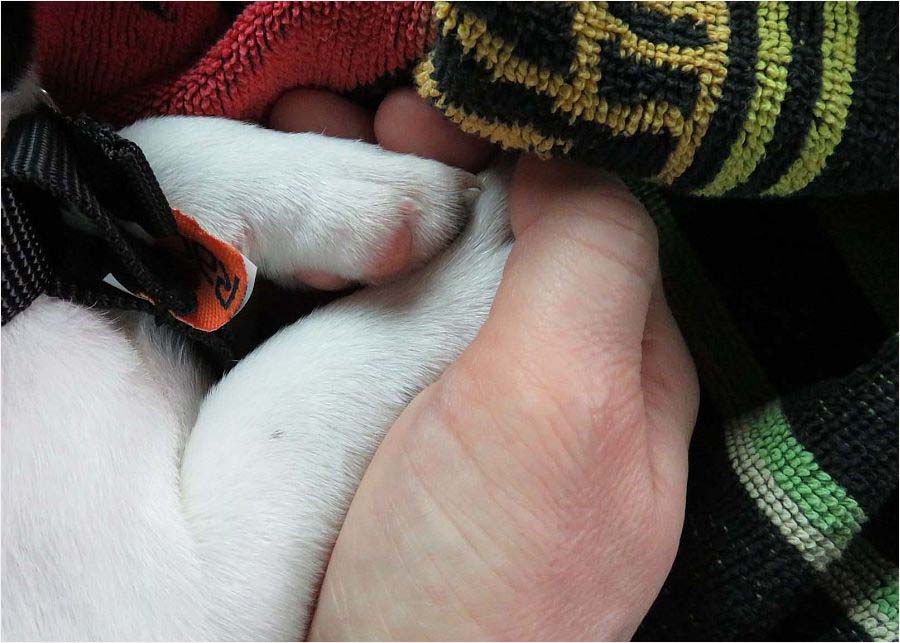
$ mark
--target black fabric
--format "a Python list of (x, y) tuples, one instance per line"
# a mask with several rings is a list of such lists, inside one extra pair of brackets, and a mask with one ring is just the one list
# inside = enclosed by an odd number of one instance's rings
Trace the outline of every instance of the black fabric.
[[(476, 113), (487, 122), (506, 122), (531, 127), (545, 137), (564, 137), (569, 130), (577, 132), (569, 155), (572, 159), (592, 164), (602, 161), (611, 162), (635, 174), (648, 166), (653, 173), (661, 170), (676, 141), (666, 133), (637, 133), (630, 136), (613, 134), (602, 125), (581, 120), (573, 124), (566, 115), (557, 112), (553, 107), (554, 97), (536, 93), (523, 94), (520, 87), (503, 79), (493, 80), (490, 72), (483, 70), (477, 62), (464, 55), (462, 46), (455, 39), (444, 39), (436, 45), (435, 53), (446, 60), (445, 66), (435, 72), (435, 79), (442, 94), (448, 96), (451, 102), (469, 112)], [(478, 83), (490, 84), (491, 91), (479, 94), (468, 91), (474, 79)], [(695, 88), (685, 87), (684, 91), (692, 96)], [(630, 144), (624, 145), (626, 139)]]
[(678, 555), (672, 570), (656, 601), (635, 636), (638, 641), (667, 640), (793, 640), (771, 638), (779, 623), (787, 621), (796, 601), (812, 588), (813, 573), (803, 562), (799, 553), (778, 532), (770, 522), (759, 520), (757, 506), (747, 501), (745, 490), (733, 473), (721, 428), (724, 421), (708, 399), (701, 398), (701, 408), (690, 453), (686, 514)]
[(622, 104), (636, 106), (646, 101), (648, 96), (655, 95), (657, 99), (678, 107), (687, 113), (693, 110), (697, 99), (698, 87), (690, 81), (689, 73), (676, 70), (669, 74), (661, 74), (657, 77), (650, 77), (643, 72), (640, 64), (634, 56), (625, 56), (612, 48), (598, 63), (601, 77), (606, 80), (598, 91), (599, 96)]
[[(122, 139), (117, 142), (97, 124), (85, 119), (73, 122), (44, 109), (12, 122), (4, 139), (3, 152), (3, 179), (19, 192), (19, 212), (29, 209), (22, 197), (34, 191), (54, 199), (60, 211), (64, 209), (90, 229), (91, 233), (107, 242), (111, 256), (96, 256), (92, 259), (100, 271), (117, 263), (121, 269), (116, 276), (140, 285), (143, 292), (160, 302), (161, 308), (183, 314), (191, 312), (197, 304), (189, 291), (168, 287), (148, 269), (135, 242), (128, 237), (106, 203), (100, 205), (101, 194), (117, 193), (113, 200), (116, 212), (129, 212), (130, 219), (140, 223), (149, 234), (157, 238), (178, 234), (174, 219), (158, 188), (146, 185), (153, 173), (138, 174), (143, 168), (132, 160), (141, 153), (137, 147)], [(71, 278), (80, 299), (112, 302), (129, 296), (106, 285), (94, 283), (98, 274), (77, 274), (63, 269), (59, 274)], [(57, 228), (62, 234), (65, 229), (60, 220), (52, 226), (39, 226), (47, 230)], [(87, 176), (100, 177), (100, 181), (91, 181)], [(125, 178), (125, 184), (112, 187)], [(133, 193), (128, 187), (138, 187)]]
[[(863, 598), (869, 568), (889, 573), (897, 564), (897, 445), (898, 441), (896, 304), (897, 300), (896, 193), (870, 199), (819, 200), (780, 199), (757, 203), (730, 200), (682, 199), (633, 185), (653, 216), (660, 231), (660, 258), (667, 297), (697, 365), (701, 381), (700, 414), (691, 447), (685, 524), (674, 568), (635, 639), (645, 640), (885, 640), (883, 623), (866, 628), (850, 617), (852, 601)], [(763, 512), (779, 505), (748, 486), (727, 440), (754, 428), (755, 409), (774, 405), (780, 410), (793, 438), (810, 454), (812, 461), (855, 500), (865, 515), (841, 556), (823, 571), (812, 566), (793, 543), (794, 529)], [(876, 566), (844, 561), (853, 556), (863, 560), (882, 559)], [(892, 314), (883, 314), (877, 298), (891, 305)], [(882, 245), (871, 242), (875, 234), (890, 239)], [(863, 285), (878, 278), (877, 289)]]
[[(11, 122), (4, 138), (2, 152), (3, 184), (3, 325), (10, 321), (42, 293), (90, 306), (151, 312), (193, 340), (201, 341), (219, 364), (225, 366), (234, 358), (226, 330), (206, 334), (189, 328), (172, 317), (191, 313), (197, 305), (194, 288), (197, 271), (178, 257), (136, 238), (126, 226), (135, 223), (154, 239), (179, 235), (173, 215), (139, 147), (89, 118), (70, 119), (44, 108)], [(146, 294), (155, 304), (103, 283), (105, 274), (112, 274), (129, 290)]]
[[(798, 440), (815, 456), (816, 462), (850, 493), (868, 515), (874, 515), (886, 505), (897, 488), (896, 472), (898, 456), (898, 425), (897, 372), (898, 348), (896, 338), (885, 343), (874, 359), (844, 378), (821, 382), (814, 389), (786, 397), (781, 404)], [(847, 425), (853, 427), (852, 432), (846, 430)]]
[(898, 172), (898, 120), (895, 112), (885, 118), (880, 106), (897, 105), (898, 75), (898, 28), (884, 29), (882, 25), (898, 25), (898, 2), (864, 2), (857, 5), (861, 27), (857, 49), (858, 53), (852, 87), (853, 98), (842, 139), (825, 171), (807, 188), (806, 192), (820, 194), (836, 194), (876, 189), (887, 190), (895, 189)]
[[(755, 357), (779, 392), (791, 392), (820, 380), (845, 374), (875, 353), (897, 327), (886, 327), (876, 309), (846, 268), (846, 264), (831, 238), (822, 228), (818, 211), (809, 202), (781, 200), (769, 202), (764, 206), (750, 201), (730, 200), (710, 202), (688, 199), (672, 199), (673, 207), (689, 214), (680, 218), (679, 224), (691, 241), (691, 248), (704, 267), (705, 273), (721, 295), (743, 337), (753, 350)], [(870, 211), (866, 217), (885, 217)]]
[(852, 623), (824, 590), (818, 588), (808, 593), (797, 597), (786, 616), (776, 627), (782, 640), (797, 641), (867, 641), (872, 639), (866, 633)]
[(710, 44), (707, 32), (687, 16), (672, 17), (663, 15), (647, 7), (641, 3), (623, 2), (609, 3), (608, 9), (609, 13), (629, 25), (632, 31), (637, 37), (651, 41), (664, 43), (674, 46), (692, 48), (700, 47)]
[(0, 190), (2, 198), (2, 321), (4, 325), (18, 313), (28, 307), (34, 299), (42, 293), (53, 277), (51, 271), (48, 259), (31, 220), (19, 206), (12, 189), (6, 184)]
[[(436, 40), (415, 78), (422, 95), (467, 131), (492, 140), (503, 147), (589, 163), (633, 179), (647, 178), (680, 193), (706, 197), (862, 194), (897, 188), (897, 3), (794, 2), (786, 5), (750, 2), (654, 3), (502, 3), (438, 3)], [(691, 96), (699, 96), (696, 109), (687, 109)]]
[[(760, 520), (757, 507), (746, 499), (746, 490), (734, 474), (721, 428), (727, 421), (708, 399), (701, 399), (701, 410), (691, 450), (686, 516), (678, 557), (664, 587), (636, 635), (637, 640), (873, 640), (858, 625), (849, 621), (844, 608), (834, 600), (841, 589), (829, 573), (814, 570), (768, 520)], [(847, 376), (821, 383), (781, 401), (794, 428), (821, 454), (841, 482), (851, 484), (867, 510), (875, 497), (895, 500), (883, 504), (883, 510), (858, 533), (843, 557), (852, 559), (879, 540), (896, 542), (897, 340), (892, 337), (867, 364)], [(867, 442), (874, 432), (857, 435), (861, 413), (873, 402), (872, 392), (860, 395), (860, 387), (871, 386), (873, 372), (883, 384), (867, 422), (876, 422), (883, 432), (877, 436), (876, 445), (895, 445), (880, 458), (872, 455)], [(845, 443), (844, 460), (822, 452), (822, 443), (814, 441), (827, 431), (829, 444)], [(831, 410), (856, 407), (861, 412), (832, 415)], [(896, 565), (896, 553), (887, 560)]]
[(898, 551), (899, 545), (897, 535), (900, 530), (898, 526), (898, 515), (897, 508), (900, 503), (900, 497), (898, 497), (898, 490), (894, 489), (893, 494), (888, 497), (880, 511), (870, 520), (870, 534), (869, 541), (873, 547), (882, 557), (891, 562), (896, 566), (898, 562)]
[(575, 11), (574, 5), (560, 4), (554, 13), (546, 13), (539, 3), (523, 2), (498, 3), (492, 2), (460, 2), (455, 5), (464, 10), (470, 11), (489, 23), (497, 25), (499, 35), (515, 43), (513, 51), (516, 56), (537, 62), (542, 66), (564, 75), (570, 74), (570, 65), (576, 50), (575, 42), (569, 35), (569, 30)]

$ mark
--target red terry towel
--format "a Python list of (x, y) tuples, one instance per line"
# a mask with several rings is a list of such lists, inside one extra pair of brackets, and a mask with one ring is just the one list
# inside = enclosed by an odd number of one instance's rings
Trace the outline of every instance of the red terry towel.
[(261, 120), (270, 104), (284, 91), (296, 86), (317, 87), (343, 92), (367, 86), (406, 68), (423, 54), (430, 39), (431, 2), (263, 2), (246, 5), (235, 18), (227, 3), (35, 2), (36, 58), (43, 84), (59, 106), (66, 112), (85, 112), (120, 126), (149, 115), (178, 114), (220, 116), (244, 120)]

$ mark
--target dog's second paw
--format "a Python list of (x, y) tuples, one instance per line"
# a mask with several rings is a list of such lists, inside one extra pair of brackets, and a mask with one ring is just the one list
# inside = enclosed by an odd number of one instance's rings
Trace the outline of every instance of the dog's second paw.
[(289, 134), (261, 129), (244, 123), (212, 118), (169, 117), (138, 122), (121, 133), (141, 146), (172, 206), (197, 219), (211, 233), (241, 248), (266, 276), (286, 286), (347, 281), (382, 282), (427, 260), (447, 246), (461, 228), (479, 189), (475, 177), (461, 170), (418, 157), (388, 152), (372, 145), (310, 134)]
[[(321, 146), (321, 162), (310, 171), (316, 187), (305, 198), (307, 224), (294, 232), (293, 247), (286, 247), (284, 237), (257, 239), (266, 271), (275, 279), (287, 284), (294, 278), (311, 283), (308, 271), (368, 283), (380, 283), (423, 263), (446, 247), (463, 226), (480, 191), (476, 177), (461, 170), (415, 156), (392, 153), (363, 143), (309, 136), (309, 144)], [(292, 269), (300, 262), (300, 272)]]

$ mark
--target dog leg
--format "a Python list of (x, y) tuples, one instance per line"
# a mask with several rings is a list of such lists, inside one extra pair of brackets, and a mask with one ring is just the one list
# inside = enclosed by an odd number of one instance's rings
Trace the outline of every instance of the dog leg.
[[(329, 550), (360, 477), (380, 438), (407, 403), (466, 347), (488, 311), (506, 254), (503, 188), (497, 185), (479, 201), (477, 221), (451, 252), (421, 272), (343, 300), (280, 333), (243, 362), (200, 404), (209, 386), (182, 340), (144, 316), (97, 311), (42, 296), (3, 329), (3, 639), (132, 639), (294, 638), (303, 633)], [(409, 229), (413, 261), (432, 256), (456, 234), (467, 205), (472, 176), (428, 161), (388, 153), (370, 146), (307, 135), (284, 135), (225, 120), (176, 118), (140, 123), (125, 131), (144, 148), (171, 203), (198, 219), (209, 231), (240, 246), (267, 275), (290, 285), (303, 270), (324, 270), (350, 279), (369, 280), (405, 225)]]
[[(2, 639), (7, 640), (123, 640), (216, 638), (205, 607), (208, 594), (191, 532), (181, 510), (179, 466), (184, 440), (209, 386), (180, 338), (154, 328), (150, 317), (102, 312), (57, 299), (40, 297), (3, 328), (2, 391)], [(147, 332), (136, 329), (146, 321)]]
[(266, 276), (286, 286), (297, 285), (305, 273), (322, 272), (354, 281), (369, 282), (389, 277), (398, 264), (417, 266), (444, 248), (458, 232), (478, 188), (473, 175), (430, 160), (388, 152), (374, 145), (311, 134), (290, 134), (262, 129), (250, 124), (216, 118), (168, 117), (141, 121), (119, 132), (140, 145), (172, 206), (194, 218), (211, 233), (241, 248)]
[(470, 343), (488, 313), (509, 248), (503, 181), (495, 174), (477, 203), (474, 221), (445, 255), (421, 272), (381, 288), (369, 288), (323, 309), (277, 334), (238, 365), (208, 395), (186, 448), (182, 468), (182, 499), (209, 582), (221, 590), (220, 617), (229, 636), (281, 638), (303, 634), (330, 550), (361, 476), (381, 438), (412, 398), (430, 383)]

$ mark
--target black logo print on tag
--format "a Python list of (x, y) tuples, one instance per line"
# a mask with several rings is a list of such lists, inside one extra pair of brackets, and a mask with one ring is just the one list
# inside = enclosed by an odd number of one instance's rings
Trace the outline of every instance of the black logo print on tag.
[(201, 273), (209, 285), (213, 286), (216, 297), (223, 310), (228, 310), (234, 302), (240, 286), (240, 279), (237, 275), (231, 274), (221, 260), (203, 245), (193, 240), (184, 239), (185, 247), (194, 259)]

